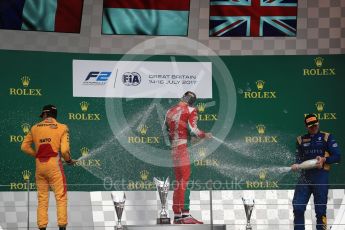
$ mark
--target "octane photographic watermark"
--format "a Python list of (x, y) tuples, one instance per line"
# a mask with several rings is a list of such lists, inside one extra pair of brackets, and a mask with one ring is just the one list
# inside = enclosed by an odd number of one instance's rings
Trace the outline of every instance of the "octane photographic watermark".
[[(198, 180), (191, 180), (187, 183), (180, 181), (172, 180), (170, 186), (171, 190), (178, 185), (184, 189), (188, 187), (191, 190), (196, 190), (194, 191), (203, 190), (242, 190), (244, 185), (247, 183), (241, 178), (236, 178), (232, 180), (209, 180), (205, 182)], [(125, 191), (130, 189), (135, 190), (142, 190), (144, 187), (148, 190), (154, 190), (156, 189), (153, 182), (136, 181), (133, 187), (133, 183), (128, 183), (128, 180), (122, 179), (117, 180), (110, 177), (105, 177), (103, 180), (103, 186), (104, 190), (109, 191)]]

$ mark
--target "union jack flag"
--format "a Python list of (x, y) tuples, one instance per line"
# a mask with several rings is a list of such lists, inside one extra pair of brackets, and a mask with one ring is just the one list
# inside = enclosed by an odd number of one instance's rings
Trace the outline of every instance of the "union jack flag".
[(247, 36), (253, 37), (264, 36), (272, 36), (276, 37), (289, 36), (296, 36), (297, 20), (297, 0), (210, 0), (210, 28), (209, 35), (215, 37)]

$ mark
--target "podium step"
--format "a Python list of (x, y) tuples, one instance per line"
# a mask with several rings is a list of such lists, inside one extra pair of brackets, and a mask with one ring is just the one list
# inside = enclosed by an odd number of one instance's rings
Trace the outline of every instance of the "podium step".
[(123, 229), (128, 230), (157, 230), (161, 229), (166, 230), (226, 230), (226, 225), (215, 225), (211, 226), (211, 225), (204, 224), (202, 225), (154, 225), (148, 226), (150, 225), (145, 226), (135, 225), (124, 226), (125, 228)]

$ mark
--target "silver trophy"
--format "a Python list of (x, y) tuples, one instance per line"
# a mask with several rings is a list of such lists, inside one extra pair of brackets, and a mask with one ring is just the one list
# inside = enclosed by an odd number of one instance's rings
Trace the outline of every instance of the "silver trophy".
[(121, 223), (122, 216), (125, 204), (126, 198), (126, 196), (124, 192), (123, 193), (123, 197), (122, 195), (120, 196), (113, 192), (111, 195), (115, 208), (116, 213), (118, 221), (116, 227), (115, 225), (115, 230), (123, 230), (124, 228)]
[(253, 209), (255, 204), (254, 200), (250, 199), (246, 199), (242, 198), (243, 203), (244, 205), (246, 216), (247, 222), (246, 226), (246, 230), (252, 230), (252, 225), (251, 227), (250, 221)]
[(167, 198), (170, 184), (169, 177), (164, 181), (157, 180), (156, 176), (153, 180), (156, 185), (157, 189), (160, 199), (161, 204), (161, 208), (159, 216), (157, 219), (157, 224), (170, 224), (171, 222), (169, 217), (168, 216), (168, 212), (166, 208), (167, 206)]

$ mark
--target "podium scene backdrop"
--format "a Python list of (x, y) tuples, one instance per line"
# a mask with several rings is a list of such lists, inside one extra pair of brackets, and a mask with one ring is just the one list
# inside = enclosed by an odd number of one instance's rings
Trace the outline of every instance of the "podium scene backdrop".
[[(20, 151), (21, 142), (31, 126), (40, 121), (39, 114), (44, 104), (53, 104), (57, 106), (59, 122), (67, 124), (70, 130), (71, 151), (73, 158), (81, 160), (75, 167), (65, 167), (69, 191), (90, 191), (129, 190), (138, 191), (155, 190), (153, 177), (169, 178), (174, 179), (172, 165), (169, 165), (170, 153), (166, 132), (162, 128), (166, 111), (180, 100), (173, 98), (111, 98), (73, 97), (73, 60), (150, 61), (171, 62), (212, 62), (212, 99), (197, 99), (196, 106), (199, 111), (199, 128), (206, 131), (211, 131), (216, 138), (208, 141), (196, 141), (190, 146), (192, 169), (192, 177), (190, 185), (195, 191), (210, 189), (208, 183), (212, 181), (212, 190), (270, 190), (293, 189), (298, 175), (287, 170), (294, 161), (296, 137), (305, 133), (303, 120), (305, 114), (314, 113), (320, 118), (321, 130), (333, 133), (341, 148), (344, 143), (344, 108), (341, 104), (345, 94), (343, 55), (273, 56), (223, 56), (219, 57), (205, 56), (188, 57), (184, 56), (105, 55), (15, 51), (0, 51), (2, 83), (0, 85), (0, 94), (2, 99), (0, 144), (3, 151), (0, 165), (3, 172), (0, 177), (2, 191), (23, 191), (27, 189), (24, 179), (31, 178), (30, 190), (35, 190), (34, 178), (35, 160)], [(345, 166), (340, 164), (332, 166), (330, 180), (333, 188), (344, 188), (345, 180), (341, 173)], [(96, 86), (89, 90), (97, 90)]]

